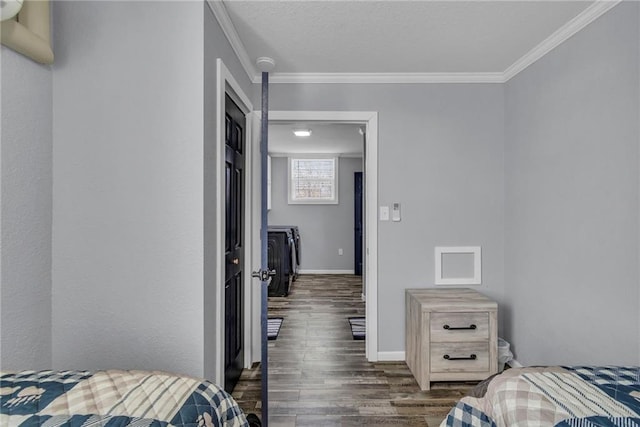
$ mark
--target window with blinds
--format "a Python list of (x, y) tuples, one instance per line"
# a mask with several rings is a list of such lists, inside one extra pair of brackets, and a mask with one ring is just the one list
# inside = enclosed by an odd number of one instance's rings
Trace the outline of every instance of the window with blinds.
[(324, 158), (294, 158), (290, 157), (288, 162), (289, 166), (288, 182), (289, 184), (289, 204), (338, 204), (338, 157)]

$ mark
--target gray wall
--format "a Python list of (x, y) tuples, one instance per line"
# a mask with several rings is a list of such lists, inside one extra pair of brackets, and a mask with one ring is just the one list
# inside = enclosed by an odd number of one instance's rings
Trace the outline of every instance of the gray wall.
[(40, 65), (2, 46), (0, 50), (1, 72), (1, 119), (0, 149), (1, 167), (0, 190), (0, 313), (0, 368), (8, 370), (29, 369), (47, 369), (51, 367), (52, 349), (51, 314), (51, 232), (52, 210), (52, 75), (50, 67)]
[(57, 59), (54, 68), (53, 189), (53, 368), (130, 368), (161, 369), (201, 376), (204, 372), (203, 281), (204, 272), (203, 237), (204, 208), (203, 125), (204, 105), (203, 4), (198, 2), (54, 2), (54, 47)]
[[(363, 158), (339, 158), (339, 192), (338, 196), (339, 204), (335, 205), (289, 205), (287, 197), (287, 167), (288, 163), (286, 157), (272, 157), (272, 208), (269, 212), (269, 225), (298, 225), (302, 239), (301, 270), (354, 270), (354, 172), (362, 171), (363, 166)], [(338, 248), (343, 248), (343, 256), (338, 255)]]
[(506, 134), (505, 168), (506, 188), (505, 299), (507, 303), (505, 322), (506, 334), (519, 361), (526, 364), (634, 364), (639, 362), (638, 220), (639, 173), (638, 156), (640, 111), (639, 66), (639, 3), (625, 1), (510, 81), (505, 88)]
[[(411, 287), (432, 287), (434, 283), (434, 246), (480, 245), (483, 249), (483, 284), (479, 290), (503, 302), (504, 220), (504, 94), (502, 85), (480, 84), (437, 84), (432, 85), (374, 84), (276, 84), (270, 88), (270, 109), (275, 110), (303, 110), (379, 111), (379, 205), (391, 205), (394, 201), (402, 204), (402, 222), (379, 222), (379, 254), (377, 263), (379, 275), (379, 351), (404, 351), (404, 291)], [(255, 89), (256, 100), (260, 92)]]

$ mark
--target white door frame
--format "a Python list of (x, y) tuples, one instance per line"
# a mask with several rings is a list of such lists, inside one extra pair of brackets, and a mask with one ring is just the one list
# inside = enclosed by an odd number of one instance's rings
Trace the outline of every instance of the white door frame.
[[(365, 155), (365, 182), (366, 204), (364, 215), (366, 247), (364, 251), (366, 272), (364, 276), (366, 293), (366, 354), (367, 360), (373, 362), (378, 361), (378, 261), (378, 226), (377, 215), (378, 193), (378, 113), (367, 111), (363, 112), (355, 111), (269, 111), (269, 122), (287, 121), (346, 123), (361, 124), (366, 126)], [(258, 192), (256, 200), (254, 193), (254, 208), (251, 214), (258, 220), (260, 216), (259, 205), (260, 198), (259, 189), (260, 180), (253, 184), (254, 192)], [(253, 147), (253, 153), (259, 153), (259, 136), (254, 135), (253, 140), (257, 145)], [(258, 247), (252, 249), (251, 253), (259, 257), (259, 239), (252, 242)], [(254, 121), (259, 121), (260, 115), (257, 111)], [(255, 173), (260, 170), (257, 166)], [(253, 221), (254, 227), (257, 222)]]
[[(251, 342), (252, 329), (252, 282), (250, 273), (252, 268), (252, 246), (253, 238), (250, 219), (252, 211), (251, 196), (252, 169), (251, 164), (252, 156), (253, 108), (252, 103), (223, 62), (219, 57), (216, 62), (217, 68), (216, 117), (216, 147), (215, 172), (216, 180), (215, 184), (216, 216), (215, 285), (215, 330), (210, 332), (215, 334), (215, 382), (224, 386), (224, 342), (225, 308), (224, 304), (225, 258), (224, 248), (225, 236), (225, 140), (225, 95), (228, 94), (246, 116), (245, 133), (245, 166), (244, 201), (245, 205), (244, 240), (245, 257), (244, 266), (244, 360), (245, 368), (249, 367), (253, 358)], [(212, 308), (204, 307), (206, 311)]]

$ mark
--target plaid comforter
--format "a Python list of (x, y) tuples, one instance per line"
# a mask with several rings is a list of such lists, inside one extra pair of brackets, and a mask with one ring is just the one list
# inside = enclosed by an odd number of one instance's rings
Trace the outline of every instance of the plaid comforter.
[(492, 379), (483, 398), (466, 397), (460, 400), (440, 426), (460, 427), (529, 426), (591, 427), (600, 426), (640, 427), (640, 367), (583, 367), (564, 367), (510, 369)]
[(203, 380), (160, 372), (107, 370), (95, 372), (81, 371), (27, 371), (14, 373), (0, 372), (0, 426), (147, 426), (151, 427), (178, 426), (210, 427), (215, 426), (235, 427), (248, 425), (244, 415), (232, 397), (212, 383)]

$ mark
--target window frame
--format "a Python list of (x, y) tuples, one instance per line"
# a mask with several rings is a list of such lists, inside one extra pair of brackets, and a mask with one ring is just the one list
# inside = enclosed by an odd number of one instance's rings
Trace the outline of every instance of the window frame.
[[(301, 154), (297, 154), (287, 156), (287, 196), (288, 204), (293, 205), (302, 205), (306, 204), (313, 205), (335, 205), (339, 204), (339, 156), (335, 155), (302, 154)], [(333, 197), (330, 199), (315, 199), (311, 198), (301, 199), (294, 199), (292, 192), (292, 166), (295, 160), (333, 160), (334, 166), (333, 191)]]

